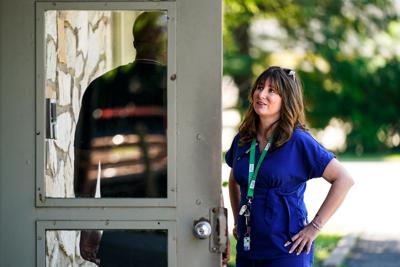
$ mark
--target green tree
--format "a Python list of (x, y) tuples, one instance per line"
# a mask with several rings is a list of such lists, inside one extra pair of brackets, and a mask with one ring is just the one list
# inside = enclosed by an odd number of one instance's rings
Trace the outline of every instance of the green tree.
[[(240, 100), (239, 107), (242, 111), (247, 105), (247, 95), (253, 79), (266, 66), (274, 62), (273, 58), (285, 51), (302, 50), (301, 58), (297, 57), (294, 66), (303, 80), (306, 103), (306, 113), (308, 121), (313, 128), (325, 128), (332, 117), (351, 124), (351, 130), (347, 137), (347, 151), (359, 154), (392, 151), (399, 151), (400, 120), (398, 115), (400, 111), (400, 92), (397, 88), (400, 81), (400, 67), (398, 63), (400, 52), (396, 50), (400, 43), (400, 26), (398, 13), (392, 1), (333, 1), (294, 1), (284, 0), (278, 1), (262, 0), (224, 0), (224, 73), (232, 76), (240, 90)], [(276, 21), (278, 24), (266, 24), (266, 27), (276, 27), (276, 32), (284, 32), (283, 37), (271, 35), (261, 36), (251, 32), (252, 25), (259, 20)], [(279, 47), (260, 45), (255, 40), (278, 42)]]

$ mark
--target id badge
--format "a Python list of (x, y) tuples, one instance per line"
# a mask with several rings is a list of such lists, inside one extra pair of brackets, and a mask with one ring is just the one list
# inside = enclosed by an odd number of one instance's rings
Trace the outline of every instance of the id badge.
[(247, 205), (243, 205), (240, 210), (239, 213), (239, 215), (242, 215), (240, 216), (244, 215), (247, 209)]
[(250, 251), (250, 236), (245, 236), (244, 239), (244, 243), (243, 241), (244, 247), (244, 251)]

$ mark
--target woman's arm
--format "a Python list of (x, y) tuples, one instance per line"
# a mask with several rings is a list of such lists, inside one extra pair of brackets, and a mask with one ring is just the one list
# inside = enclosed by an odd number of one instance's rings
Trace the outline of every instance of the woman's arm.
[(305, 247), (308, 254), (311, 249), (312, 242), (316, 237), (319, 231), (331, 217), (340, 206), (349, 190), (354, 183), (354, 181), (339, 161), (334, 158), (329, 163), (325, 169), (322, 177), (330, 183), (331, 183), (331, 187), (324, 201), (312, 222), (308, 225), (284, 245), (287, 246), (292, 242), (294, 242), (289, 252), (291, 253), (297, 249), (297, 255), (299, 255)]
[(235, 228), (233, 229), (233, 233), (236, 239), (237, 239), (236, 229), (238, 209), (239, 209), (240, 197), (240, 188), (233, 176), (233, 171), (231, 170), (229, 178), (229, 194), (231, 206), (233, 214)]
[(349, 190), (354, 183), (354, 181), (344, 167), (340, 163), (337, 159), (332, 159), (330, 163), (327, 166), (323, 174), (324, 179), (331, 183), (331, 187), (324, 201), (316, 215), (313, 221), (319, 226), (321, 227), (326, 224), (326, 223), (340, 206)]

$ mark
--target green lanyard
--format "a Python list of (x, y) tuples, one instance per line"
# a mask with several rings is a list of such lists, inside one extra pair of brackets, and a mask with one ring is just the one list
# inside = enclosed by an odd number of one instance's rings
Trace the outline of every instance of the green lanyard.
[(254, 195), (254, 191), (256, 179), (261, 165), (271, 145), (273, 140), (273, 136), (271, 135), (260, 157), (256, 167), (254, 171), (255, 160), (256, 140), (257, 139), (253, 138), (250, 151), (249, 167), (248, 184), (248, 188), (247, 197), (248, 199), (252, 199)]

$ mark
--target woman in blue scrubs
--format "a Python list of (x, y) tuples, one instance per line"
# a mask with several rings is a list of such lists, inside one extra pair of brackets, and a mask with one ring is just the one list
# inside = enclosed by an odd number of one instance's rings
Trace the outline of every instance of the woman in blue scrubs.
[[(301, 83), (293, 70), (276, 67), (270, 67), (257, 78), (248, 98), (251, 104), (239, 128), (239, 132), (235, 137), (226, 155), (226, 162), (232, 168), (229, 180), (230, 199), (235, 221), (234, 235), (237, 239), (237, 267), (273, 267), (278, 266), (307, 267), (313, 264), (314, 241), (320, 230), (341, 204), (353, 183), (352, 179), (335, 157), (315, 140), (306, 130)], [(309, 223), (304, 200), (304, 195), (307, 180), (321, 176), (331, 184), (330, 190), (314, 219)]]

